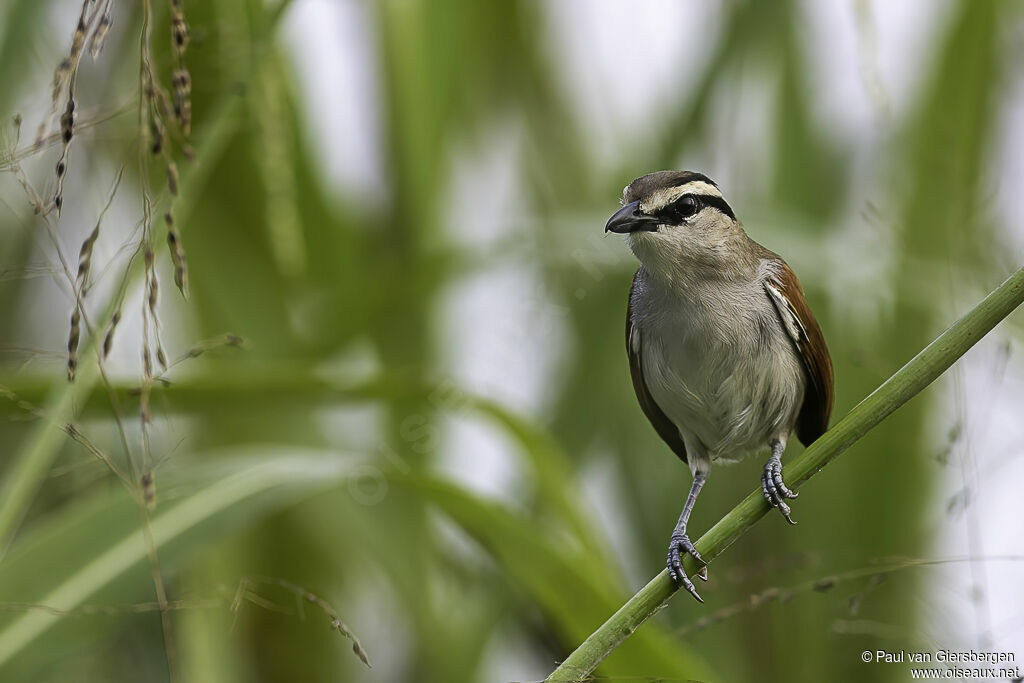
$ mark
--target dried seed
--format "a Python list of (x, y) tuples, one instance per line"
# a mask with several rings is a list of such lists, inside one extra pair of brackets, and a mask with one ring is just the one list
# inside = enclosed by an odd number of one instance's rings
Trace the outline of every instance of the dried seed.
[(191, 90), (191, 81), (190, 72), (185, 68), (181, 68), (173, 71), (172, 76), (172, 84), (176, 92), (186, 95), (190, 94)]
[(74, 381), (77, 365), (77, 351), (80, 339), (80, 309), (77, 305), (72, 313), (70, 323), (70, 329), (67, 347), (68, 352), (67, 371), (69, 382)]
[(73, 97), (69, 96), (66, 108), (60, 119), (61, 131), (62, 138), (65, 144), (69, 143), (73, 136), (73, 131), (75, 115), (75, 105)]
[(80, 290), (87, 277), (91, 263), (91, 258), (94, 245), (98, 237), (100, 225), (98, 221), (96, 226), (82, 244), (79, 257), (79, 265), (77, 277), (77, 283)]
[(149, 285), (148, 302), (150, 310), (155, 319), (158, 296), (158, 284), (155, 270), (151, 275)]
[(166, 136), (166, 130), (159, 116), (153, 116), (150, 121), (152, 138), (153, 138), (152, 152), (155, 156), (162, 151)]
[(177, 196), (179, 187), (179, 178), (178, 169), (176, 165), (173, 161), (169, 161), (167, 167), (167, 175), (168, 189), (173, 196)]
[(174, 70), (172, 74), (172, 84), (175, 98), (174, 105), (175, 115), (182, 130), (183, 134), (187, 137), (190, 132), (191, 120), (191, 102), (189, 98), (191, 91), (191, 77), (188, 69), (183, 67)]
[(172, 39), (175, 50), (179, 57), (183, 55), (188, 45), (190, 39), (188, 27), (180, 7), (174, 9), (171, 24)]
[(152, 471), (147, 471), (142, 475), (141, 480), (144, 501), (148, 509), (151, 511), (155, 509), (156, 499), (155, 477)]
[(102, 355), (104, 359), (108, 356), (112, 347), (114, 332), (121, 318), (120, 310), (116, 310), (113, 314), (104, 337)]
[(101, 51), (110, 28), (112, 24), (112, 20), (110, 2), (108, 2), (89, 41), (89, 48), (90, 54), (93, 59), (97, 59)]
[(184, 298), (188, 299), (189, 294), (187, 260), (185, 252), (179, 235), (175, 227), (170, 212), (164, 215), (168, 226), (167, 241), (174, 270), (174, 277), (175, 283)]
[(63, 58), (59, 64), (55, 72), (52, 85), (54, 101), (54, 105), (58, 104), (55, 100), (59, 100), (59, 94), (64, 82), (70, 75), (72, 68), (72, 62), (70, 58)]

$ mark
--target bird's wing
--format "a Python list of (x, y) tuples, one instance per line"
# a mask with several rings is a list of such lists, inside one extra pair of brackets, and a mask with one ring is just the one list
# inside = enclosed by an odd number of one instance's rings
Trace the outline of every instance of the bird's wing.
[(642, 363), (642, 340), (640, 330), (633, 325), (632, 306), (633, 292), (636, 286), (637, 276), (635, 276), (630, 291), (626, 320), (626, 344), (633, 387), (642, 410), (658, 434), (669, 446), (677, 456), (685, 462), (687, 461), (685, 445), (675, 425), (660, 408), (649, 391), (644, 377)]
[(809, 445), (826, 431), (833, 403), (834, 382), (832, 362), (822, 332), (805, 299), (802, 288), (795, 273), (779, 258), (777, 272), (765, 281), (765, 288), (779, 315), (784, 327), (795, 346), (807, 374), (808, 382), (797, 424), (797, 434), (802, 443)]

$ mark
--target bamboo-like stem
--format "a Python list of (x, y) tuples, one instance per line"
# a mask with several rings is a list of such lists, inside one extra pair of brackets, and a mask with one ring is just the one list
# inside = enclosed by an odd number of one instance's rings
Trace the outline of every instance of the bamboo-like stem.
[[(1024, 301), (1024, 268), (1021, 268), (949, 328), (852, 410), (787, 467), (787, 480), (794, 485), (803, 484), (888, 416), (934, 381), (995, 326)], [(666, 570), (662, 570), (580, 645), (545, 681), (552, 682), (582, 681), (647, 619), (664, 607), (677, 590)], [(698, 540), (695, 545), (700, 554), (710, 563), (771, 509), (759, 489), (752, 492)], [(687, 555), (684, 562), (687, 573), (691, 577), (697, 569), (695, 561)]]

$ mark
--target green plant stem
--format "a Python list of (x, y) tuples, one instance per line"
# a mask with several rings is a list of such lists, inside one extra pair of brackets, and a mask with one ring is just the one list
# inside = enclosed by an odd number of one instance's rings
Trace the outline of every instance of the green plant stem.
[[(1024, 268), (1021, 268), (860, 403), (787, 467), (787, 478), (794, 486), (803, 484), (888, 416), (934, 381), (995, 326), (1024, 301)], [(580, 645), (545, 681), (582, 681), (645, 621), (666, 605), (677, 589), (665, 570), (661, 571)], [(759, 489), (752, 492), (698, 540), (695, 545), (702, 557), (709, 562), (718, 556), (771, 510)], [(686, 573), (691, 576), (698, 570), (695, 561), (688, 555), (685, 560)]]

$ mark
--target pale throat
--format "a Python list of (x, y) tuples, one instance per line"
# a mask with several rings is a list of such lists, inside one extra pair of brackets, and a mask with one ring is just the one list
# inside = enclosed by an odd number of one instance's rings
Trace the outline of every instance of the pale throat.
[(746, 288), (755, 283), (759, 283), (764, 275), (764, 266), (759, 259), (750, 259), (735, 238), (750, 241), (741, 231), (735, 235), (727, 235), (719, 242), (709, 245), (696, 243), (693, 239), (672, 244), (649, 233), (638, 233), (630, 235), (629, 246), (651, 280), (662, 288), (674, 291), (681, 295), (699, 295), (717, 290), (725, 291)]

